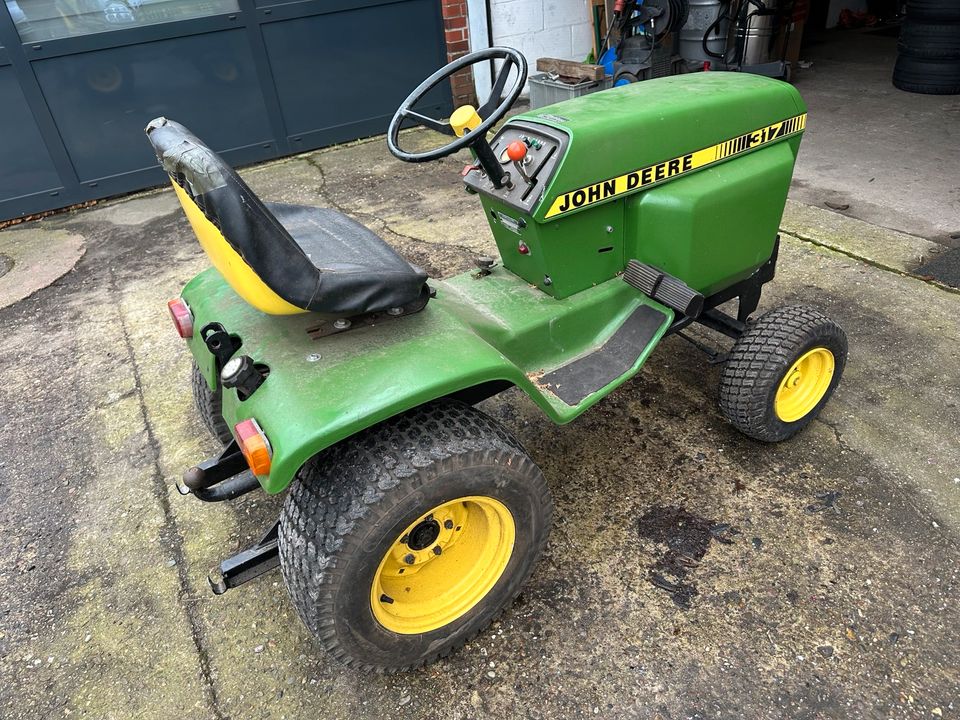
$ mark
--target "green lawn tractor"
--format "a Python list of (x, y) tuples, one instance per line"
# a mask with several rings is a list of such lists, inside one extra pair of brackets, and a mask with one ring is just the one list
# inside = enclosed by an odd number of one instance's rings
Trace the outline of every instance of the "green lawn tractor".
[[(762, 442), (784, 441), (816, 417), (840, 379), (848, 351), (839, 326), (812, 307), (784, 306), (752, 320), (764, 284), (774, 277), (780, 221), (806, 117), (804, 103), (791, 85), (751, 74), (706, 72), (637, 83), (513, 116), (495, 131), (526, 83), (526, 62), (514, 49), (492, 48), (459, 58), (424, 81), (399, 107), (388, 129), (388, 150), (403, 161), (424, 163), (469, 148), (474, 159), (461, 176), (468, 192), (478, 195), (500, 256), (477, 259), (477, 270), (444, 280), (428, 279), (370, 230), (332, 209), (264, 202), (213, 152), (179, 123), (158, 117), (146, 132), (213, 267), (195, 276), (169, 307), (194, 359), (194, 395), (205, 424), (224, 445), (223, 453), (186, 471), (178, 488), (204, 501), (224, 501), (254, 490), (287, 494), (280, 518), (256, 545), (224, 561), (209, 579), (217, 594), (279, 566), (297, 612), (323, 647), (349, 666), (395, 670), (418, 666), (455, 650), (490, 623), (517, 596), (547, 541), (553, 507), (542, 473), (508, 430), (472, 406), (508, 388), (519, 387), (555, 423), (568, 423), (635, 375), (664, 337), (696, 323), (733, 340), (724, 362), (718, 400), (724, 416), (743, 433)], [(501, 61), (490, 95), (478, 108), (461, 107), (445, 122), (416, 112), (417, 102), (461, 69), (494, 59)], [(438, 149), (414, 152), (401, 148), (412, 123), (451, 138)]]

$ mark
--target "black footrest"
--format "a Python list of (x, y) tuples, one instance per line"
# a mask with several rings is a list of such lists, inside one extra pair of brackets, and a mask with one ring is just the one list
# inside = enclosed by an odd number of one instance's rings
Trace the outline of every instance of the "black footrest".
[(624, 273), (624, 280), (633, 287), (655, 300), (689, 317), (694, 318), (698, 317), (703, 308), (704, 296), (692, 289), (680, 280), (652, 266), (631, 258)]

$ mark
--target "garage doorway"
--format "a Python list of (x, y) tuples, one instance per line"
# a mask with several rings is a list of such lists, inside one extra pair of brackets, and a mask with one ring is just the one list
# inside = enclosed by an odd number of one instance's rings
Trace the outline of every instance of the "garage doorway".
[[(0, 121), (0, 220), (158, 185), (164, 180), (142, 131), (149, 120), (163, 114), (186, 125), (234, 165), (248, 164), (383, 132), (396, 106), (423, 78), (448, 61), (440, 5), (434, 0), (306, 0), (295, 2), (263, 0), (5, 0), (0, 9), (0, 93), (5, 105)], [(450, 88), (438, 87), (424, 109), (442, 116), (451, 110)]]

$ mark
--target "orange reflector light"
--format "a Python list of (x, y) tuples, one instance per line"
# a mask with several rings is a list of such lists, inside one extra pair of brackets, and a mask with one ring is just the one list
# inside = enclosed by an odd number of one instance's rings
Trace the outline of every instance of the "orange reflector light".
[(239, 423), (234, 428), (236, 438), (242, 452), (251, 470), (255, 475), (262, 476), (269, 475), (271, 465), (272, 449), (266, 436), (255, 419), (250, 418)]
[(168, 301), (168, 308), (177, 330), (181, 338), (192, 338), (194, 329), (193, 324), (193, 317), (189, 307), (181, 298), (175, 298)]

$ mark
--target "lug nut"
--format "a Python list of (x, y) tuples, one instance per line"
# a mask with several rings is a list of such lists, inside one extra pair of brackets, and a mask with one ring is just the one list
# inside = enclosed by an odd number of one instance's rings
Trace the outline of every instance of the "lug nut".
[(434, 554), (438, 556), (441, 555), (442, 551), (441, 547), (438, 545), (439, 546), (434, 546), (433, 550)]
[(447, 519), (444, 523), (444, 528), (448, 530), (452, 529), (454, 526), (453, 520)]
[(415, 556), (412, 554), (407, 554), (404, 558), (404, 562), (410, 565), (412, 565), (415, 561)]

